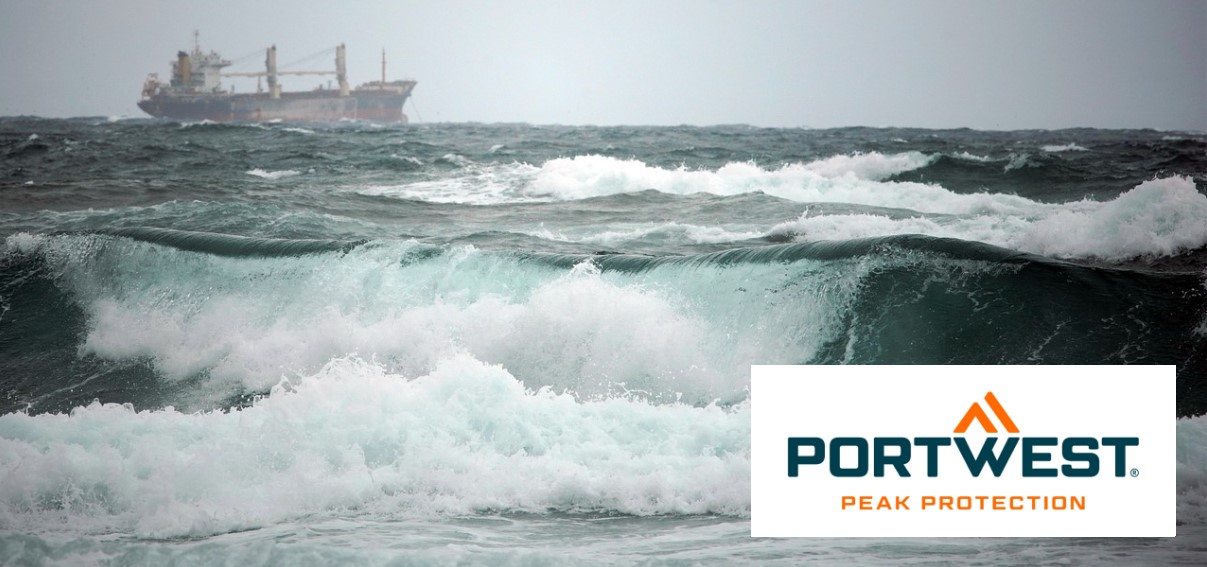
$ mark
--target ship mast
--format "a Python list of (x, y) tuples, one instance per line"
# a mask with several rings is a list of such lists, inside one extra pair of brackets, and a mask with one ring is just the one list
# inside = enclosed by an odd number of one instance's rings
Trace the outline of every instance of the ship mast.
[(336, 74), (339, 85), (341, 97), (346, 97), (350, 94), (346, 71), (346, 60), (345, 53), (346, 51), (345, 44), (341, 43), (337, 48), (336, 53)]
[(384, 49), (382, 51), (382, 66), (380, 88), (383, 91), (386, 83), (386, 53)]

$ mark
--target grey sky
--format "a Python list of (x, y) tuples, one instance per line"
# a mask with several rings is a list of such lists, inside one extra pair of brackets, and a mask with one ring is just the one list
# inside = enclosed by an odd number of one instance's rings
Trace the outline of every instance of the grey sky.
[[(369, 1), (68, 1), (0, 0), (0, 115), (141, 115), (135, 104), (144, 76), (153, 71), (164, 77), (177, 50), (190, 48), (194, 29), (200, 30), (202, 46), (232, 58), (254, 53), (240, 70), (259, 70), (266, 45), (276, 43), (282, 65), (343, 41), (348, 45), (349, 74), (353, 84), (377, 79), (381, 48), (388, 50), (390, 79), (410, 77), (420, 81), (407, 112), (413, 120), (590, 124), (750, 124), (764, 126), (904, 126), (1000, 129), (1091, 126), (1207, 130), (1207, 0), (1083, 1), (667, 1), (663, 0)], [(286, 78), (285, 89), (313, 88), (319, 79)], [(328, 56), (303, 66), (329, 68)], [(238, 90), (255, 88), (244, 79)]]

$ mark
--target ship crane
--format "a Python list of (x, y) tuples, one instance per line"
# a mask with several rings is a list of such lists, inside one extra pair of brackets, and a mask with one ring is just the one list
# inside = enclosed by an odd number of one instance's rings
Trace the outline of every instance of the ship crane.
[(233, 77), (267, 77), (271, 98), (280, 98), (280, 87), (277, 77), (285, 75), (296, 76), (336, 76), (340, 86), (340, 96), (349, 96), (350, 90), (346, 75), (345, 45), (341, 43), (336, 48), (336, 70), (332, 71), (305, 70), (299, 71), (286, 71), (278, 70), (276, 62), (276, 45), (270, 46), (266, 53), (266, 70), (261, 72), (233, 72), (223, 73), (224, 76)]

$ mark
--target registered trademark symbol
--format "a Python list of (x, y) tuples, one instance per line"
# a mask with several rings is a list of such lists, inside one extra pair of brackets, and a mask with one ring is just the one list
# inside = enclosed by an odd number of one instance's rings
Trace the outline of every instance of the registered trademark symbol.
[(1131, 477), (1138, 477), (1140, 471), (1136, 468), (1131, 468), (1130, 473)]

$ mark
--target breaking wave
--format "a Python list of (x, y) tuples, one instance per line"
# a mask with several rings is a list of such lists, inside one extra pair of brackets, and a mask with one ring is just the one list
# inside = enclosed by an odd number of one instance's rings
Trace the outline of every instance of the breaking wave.
[[(31, 381), (6, 394), (10, 404), (39, 411), (68, 408), (100, 396), (132, 396), (138, 408), (166, 404), (197, 409), (221, 407), (267, 391), (283, 377), (311, 375), (334, 358), (355, 355), (382, 365), (388, 372), (413, 377), (431, 373), (441, 361), (460, 354), (503, 367), (530, 389), (550, 388), (592, 401), (618, 395), (699, 405), (744, 400), (750, 363), (1150, 363), (1179, 364), (1182, 376), (1200, 372), (1201, 324), (1207, 305), (1197, 274), (1147, 274), (1076, 266), (974, 242), (909, 235), (743, 248), (692, 256), (582, 255), (483, 251), (467, 245), (435, 246), (412, 241), (338, 242), (277, 241), (142, 230), (128, 233), (9, 237), (0, 272), (8, 332), (46, 342), (29, 346), (92, 380), (64, 390), (48, 381)], [(1179, 393), (1180, 413), (1205, 405), (1194, 389)]]
[(530, 391), (505, 370), (462, 355), (445, 359), (429, 374), (408, 379), (358, 359), (336, 359), (297, 383), (284, 381), (251, 407), (191, 414), (169, 409), (136, 412), (129, 406), (96, 403), (61, 414), (0, 416), (0, 454), (6, 463), (19, 463), (0, 486), (0, 529), (70, 530), (102, 534), (116, 530), (147, 537), (193, 537), (251, 529), (324, 510), (351, 509), (420, 515), (461, 514), (485, 511), (650, 514), (718, 514), (744, 516), (749, 514), (749, 413), (746, 405), (726, 409), (675, 404), (660, 405), (620, 398), (586, 402), (546, 390)]
[[(5, 463), (19, 463), (0, 484), (0, 529), (101, 534), (120, 532), (151, 538), (197, 537), (254, 529), (324, 511), (343, 510), (408, 517), (450, 516), (481, 512), (588, 513), (647, 515), (713, 514), (749, 517), (750, 409), (745, 403), (729, 408), (650, 403), (625, 398), (585, 401), (543, 390), (529, 390), (505, 370), (461, 355), (443, 361), (429, 374), (409, 379), (357, 358), (336, 359), (299, 382), (284, 381), (250, 407), (188, 414), (171, 408), (138, 412), (126, 405), (93, 403), (64, 414), (0, 415), (0, 455)], [(1207, 417), (1177, 422), (1177, 517), (1179, 524), (1207, 524)]]
[(1061, 207), (1037, 204), (1011, 215), (929, 216), (890, 217), (878, 214), (812, 215), (807, 212), (800, 219), (778, 225), (771, 230), (771, 235), (789, 235), (801, 240), (835, 240), (901, 234), (919, 234), (979, 241), (1017, 250), (1061, 258), (1095, 258), (1107, 260), (1122, 260), (1142, 256), (1170, 256), (1207, 247), (1207, 196), (1198, 191), (1190, 177), (1169, 177), (1145, 182), (1107, 202), (1084, 200)]

